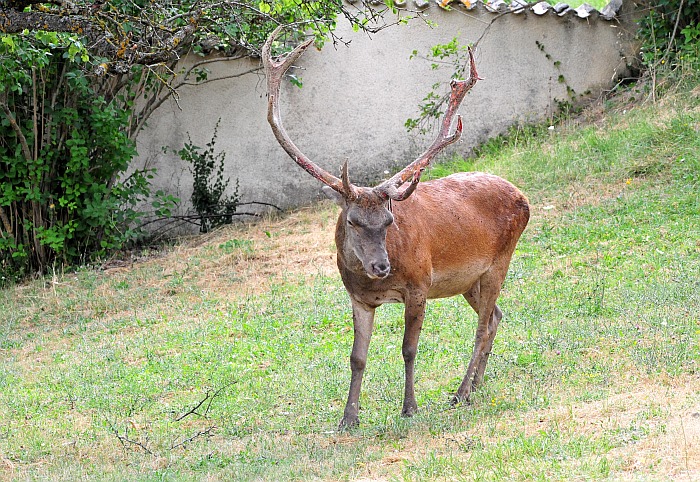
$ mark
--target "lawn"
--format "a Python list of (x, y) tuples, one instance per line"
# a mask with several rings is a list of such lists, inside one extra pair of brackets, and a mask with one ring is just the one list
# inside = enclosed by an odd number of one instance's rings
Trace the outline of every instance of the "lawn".
[(184, 240), (162, 251), (136, 253), (129, 261), (53, 275), (0, 291), (0, 478), (10, 480), (618, 480), (695, 480), (700, 476), (700, 90), (692, 85), (653, 104), (616, 102), (582, 119), (545, 127), (523, 127), (482, 147), (474, 159), (456, 159), (433, 168), (427, 175), (437, 177), (456, 170), (483, 170), (507, 177), (530, 197), (533, 217), (517, 249), (499, 303), (505, 313), (482, 387), (470, 406), (448, 407), (470, 359), (476, 318), (464, 301), (457, 298), (429, 302), (416, 365), (419, 414), (407, 420), (400, 416), (403, 388), (401, 305), (387, 305), (379, 309), (361, 399), (360, 428), (337, 432), (347, 391), (352, 328), (348, 299), (334, 267), (333, 230), (337, 208), (326, 203), (252, 225), (226, 228), (209, 235)]

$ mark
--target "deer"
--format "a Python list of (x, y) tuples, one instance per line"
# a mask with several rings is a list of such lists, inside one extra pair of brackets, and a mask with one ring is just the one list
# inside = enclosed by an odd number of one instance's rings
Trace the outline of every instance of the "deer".
[(483, 381), (486, 367), (503, 313), (496, 304), (518, 241), (529, 220), (529, 201), (513, 184), (498, 176), (480, 172), (456, 173), (440, 179), (420, 182), (421, 175), (432, 159), (446, 147), (461, 139), (462, 117), (457, 115), (455, 131), (450, 134), (454, 116), (466, 94), (479, 80), (473, 55), (470, 49), (470, 77), (465, 80), (453, 80), (445, 113), (436, 139), (419, 157), (390, 178), (373, 187), (356, 186), (349, 181), (347, 159), (342, 166), (339, 179), (310, 160), (292, 141), (282, 123), (280, 104), (280, 85), (287, 71), (313, 42), (310, 38), (276, 61), (271, 54), (271, 45), (282, 30), (279, 26), (269, 37), (262, 48), (262, 60), (268, 88), (268, 109), (267, 118), (277, 142), (298, 165), (323, 184), (323, 192), (340, 207), (335, 233), (338, 270), (351, 302), (354, 337), (350, 357), (350, 387), (339, 430), (353, 427), (359, 424), (360, 394), (374, 322), (375, 310), (384, 303), (403, 303), (405, 324), (401, 351), (405, 367), (405, 380), (402, 416), (411, 417), (418, 409), (415, 393), (415, 363), (419, 338), (425, 315), (427, 300), (462, 295), (478, 316), (473, 352), (464, 378), (450, 402), (452, 406), (471, 402), (471, 395)]

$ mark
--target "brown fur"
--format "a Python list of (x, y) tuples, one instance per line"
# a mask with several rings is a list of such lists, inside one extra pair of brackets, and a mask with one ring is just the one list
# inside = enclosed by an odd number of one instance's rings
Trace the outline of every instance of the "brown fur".
[(529, 219), (529, 205), (524, 195), (510, 183), (496, 176), (482, 173), (459, 173), (442, 179), (420, 183), (411, 197), (392, 206), (394, 222), (383, 231), (375, 229), (368, 242), (379, 243), (385, 236), (390, 272), (385, 278), (374, 277), (367, 271), (368, 261), (359, 259), (356, 253), (358, 237), (350, 239), (350, 230), (357, 229), (347, 224), (349, 212), (354, 219), (362, 219), (358, 212), (364, 214), (366, 224), (381, 211), (388, 214), (388, 204), (371, 189), (360, 187), (357, 199), (349, 200), (335, 196), (342, 208), (336, 228), (337, 262), (342, 279), (352, 301), (355, 330), (355, 341), (351, 358), (352, 378), (349, 396), (341, 426), (349, 426), (358, 423), (359, 390), (371, 333), (375, 308), (386, 302), (400, 302), (406, 305), (406, 323), (403, 352), (406, 363), (406, 388), (403, 413), (409, 416), (417, 409), (413, 389), (413, 364), (427, 299), (454, 296), (462, 293), (480, 317), (473, 356), (462, 385), (455, 396), (454, 402), (468, 399), (471, 392), (481, 381), (498, 323), (502, 315), (495, 303), (517, 242)]

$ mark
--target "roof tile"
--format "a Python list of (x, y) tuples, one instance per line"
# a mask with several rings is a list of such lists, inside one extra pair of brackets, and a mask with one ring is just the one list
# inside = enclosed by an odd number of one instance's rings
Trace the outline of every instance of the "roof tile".
[[(582, 19), (593, 20), (600, 17), (606, 20), (613, 20), (621, 9), (623, 0), (612, 0), (600, 12), (590, 5), (585, 3), (576, 8), (572, 8), (569, 4), (562, 2), (552, 5), (544, 0), (533, 5), (525, 0), (512, 0), (508, 2), (504, 0), (434, 0), (437, 5), (446, 10), (450, 10), (451, 4), (469, 10), (474, 9), (477, 5), (489, 12), (499, 14), (510, 12), (515, 13), (522, 13), (529, 10), (540, 17), (551, 12), (561, 17), (572, 15)], [(415, 7), (421, 10), (427, 9), (430, 5), (430, 0), (413, 0)], [(395, 0), (395, 5), (402, 8), (407, 4), (406, 0)], [(383, 0), (369, 0), (373, 4), (382, 4)], [(356, 3), (358, 0), (345, 0), (349, 3)]]

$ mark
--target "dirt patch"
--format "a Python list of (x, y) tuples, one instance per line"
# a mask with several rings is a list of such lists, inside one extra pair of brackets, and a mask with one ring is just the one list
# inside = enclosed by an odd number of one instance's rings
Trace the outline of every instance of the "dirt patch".
[[(493, 442), (516, 433), (534, 435), (544, 430), (555, 430), (596, 439), (604, 436), (617, 445), (606, 456), (618, 468), (612, 477), (616, 479), (638, 479), (639, 475), (646, 473), (663, 474), (671, 478), (684, 477), (696, 480), (700, 477), (700, 377), (688, 375), (674, 378), (664, 377), (636, 383), (623, 392), (600, 400), (562, 405), (555, 408), (518, 416), (521, 420), (505, 417), (499, 422), (498, 437), (481, 439)], [(522, 424), (524, 417), (532, 422)]]
[(617, 401), (621, 408), (612, 413), (612, 417), (618, 416), (621, 426), (643, 422), (650, 435), (612, 450), (609, 454), (610, 460), (622, 460), (620, 477), (626, 479), (635, 479), (637, 474), (646, 472), (653, 468), (654, 473), (663, 474), (671, 479), (682, 478), (692, 480), (700, 480), (700, 377), (681, 377), (671, 381), (669, 386), (663, 387), (651, 383), (641, 391), (620, 395)]
[[(334, 236), (336, 214), (335, 209), (325, 204), (318, 208), (311, 208), (298, 211), (281, 220), (269, 220), (243, 227), (233, 227), (218, 231), (205, 241), (205, 245), (218, 251), (224, 255), (212, 257), (205, 268), (207, 274), (197, 283), (203, 288), (219, 292), (230, 291), (232, 282), (249, 292), (258, 293), (268, 289), (270, 284), (288, 277), (311, 277), (318, 274), (331, 275), (336, 272)], [(203, 247), (198, 243), (193, 247), (183, 247), (175, 254), (179, 257), (195, 256)], [(230, 253), (225, 253), (232, 240), (240, 240), (244, 243), (241, 248)]]

